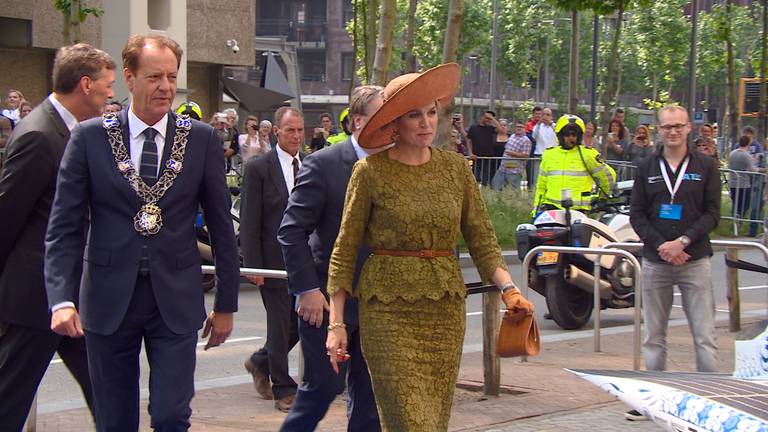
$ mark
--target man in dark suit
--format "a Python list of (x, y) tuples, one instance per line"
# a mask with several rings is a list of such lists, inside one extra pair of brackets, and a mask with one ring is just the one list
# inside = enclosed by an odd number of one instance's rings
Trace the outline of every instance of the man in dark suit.
[[(93, 414), (93, 402), (84, 341), (56, 334), (50, 330), (50, 314), (46, 297), (43, 270), (44, 238), (55, 190), (56, 178), (60, 161), (72, 129), (81, 121), (98, 115), (105, 100), (113, 95), (112, 86), (115, 79), (115, 64), (108, 54), (84, 43), (61, 48), (57, 54), (53, 69), (54, 92), (36, 108), (20, 123), (8, 145), (8, 159), (0, 177), (0, 219), (4, 222), (0, 234), (0, 401), (0, 431), (21, 430), (39, 384), (56, 351), (78, 382)], [(73, 273), (80, 273), (79, 266)]]
[[(276, 148), (259, 157), (249, 160), (245, 168), (242, 190), (240, 235), (245, 267), (283, 270), (285, 266), (277, 237), (277, 232), (301, 163), (299, 150), (304, 136), (304, 119), (300, 111), (287, 107), (281, 107), (274, 113), (278, 139)], [(255, 387), (262, 397), (269, 399), (268, 384), (270, 377), (272, 382), (271, 392), (275, 400), (275, 408), (288, 413), (293, 402), (297, 384), (289, 375), (288, 354), (298, 341), (297, 317), (286, 281), (275, 279), (265, 280), (261, 277), (249, 278), (259, 286), (267, 317), (267, 338), (265, 347), (254, 353), (245, 361), (245, 367), (253, 375)]]
[[(45, 273), (48, 298), (52, 307), (51, 328), (59, 334), (75, 337), (85, 335), (99, 431), (136, 431), (139, 426), (139, 355), (144, 341), (150, 366), (150, 404), (151, 426), (157, 431), (184, 431), (189, 428), (190, 402), (194, 393), (194, 374), (197, 334), (206, 317), (201, 284), (200, 257), (196, 245), (194, 226), (197, 208), (202, 207), (215, 253), (218, 289), (213, 310), (206, 321), (203, 337), (210, 335), (206, 348), (222, 344), (230, 334), (237, 305), (238, 279), (237, 249), (230, 212), (230, 197), (226, 184), (221, 145), (210, 126), (169, 112), (176, 93), (176, 76), (183, 52), (176, 42), (162, 35), (130, 36), (123, 51), (123, 75), (131, 95), (131, 104), (122, 112), (84, 122), (74, 130), (63, 156), (46, 239)], [(77, 285), (81, 285), (79, 311), (73, 306)], [(73, 270), (84, 259), (82, 281)], [(82, 224), (87, 213), (91, 223)]]
[[(314, 430), (335, 397), (344, 390), (345, 377), (349, 387), (348, 411), (350, 431), (379, 431), (380, 426), (369, 374), (360, 347), (357, 306), (356, 300), (349, 297), (346, 303), (344, 320), (349, 337), (349, 360), (342, 367), (338, 376), (331, 368), (325, 348), (329, 311), (327, 288), (328, 267), (330, 257), (341, 223), (347, 185), (355, 162), (369, 154), (356, 143), (359, 133), (368, 119), (382, 104), (382, 88), (378, 86), (363, 86), (355, 89), (351, 95), (349, 112), (353, 134), (348, 140), (312, 154), (306, 158), (296, 187), (291, 196), (278, 233), (288, 271), (290, 290), (297, 298), (299, 320), (299, 332), (304, 360), (303, 380), (292, 409), (282, 426), (281, 431), (301, 431)], [(358, 253), (357, 272), (354, 283), (355, 287), (362, 263), (371, 251)]]

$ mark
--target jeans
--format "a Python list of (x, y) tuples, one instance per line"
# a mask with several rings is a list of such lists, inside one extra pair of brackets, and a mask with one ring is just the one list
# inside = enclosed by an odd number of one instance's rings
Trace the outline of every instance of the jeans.
[(501, 170), (497, 170), (492, 180), (491, 185), (492, 189), (499, 191), (503, 190), (506, 185), (511, 185), (515, 190), (519, 190), (521, 185), (522, 177), (522, 173), (515, 173)]
[(667, 348), (666, 334), (673, 298), (673, 284), (681, 291), (683, 308), (694, 340), (697, 372), (717, 372), (717, 348), (715, 330), (715, 309), (711, 275), (710, 257), (705, 257), (679, 266), (647, 260), (643, 261), (643, 294), (642, 309), (645, 326), (645, 336), (643, 342), (643, 351), (647, 370), (666, 370)]

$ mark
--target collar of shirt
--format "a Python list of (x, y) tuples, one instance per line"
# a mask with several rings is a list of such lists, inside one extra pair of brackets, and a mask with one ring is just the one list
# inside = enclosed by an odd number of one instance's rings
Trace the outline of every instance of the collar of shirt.
[(370, 155), (367, 151), (360, 146), (357, 140), (354, 135), (351, 135), (350, 138), (352, 144), (359, 161), (360, 160), (363, 159)]
[(79, 122), (71, 112), (62, 104), (56, 98), (52, 92), (48, 98), (61, 117), (67, 127), (71, 132), (74, 128)]
[(293, 163), (294, 158), (298, 161), (300, 169), (301, 165), (301, 161), (299, 157), (298, 153), (294, 156), (292, 156), (282, 149), (279, 144), (275, 146), (277, 154), (289, 194), (291, 192), (294, 184)]
[(165, 143), (165, 136), (167, 128), (168, 118), (167, 113), (157, 122), (153, 125), (149, 126), (135, 115), (131, 108), (128, 111), (128, 122), (130, 142), (130, 150), (131, 160), (135, 167), (141, 167), (141, 158), (145, 137), (142, 132), (150, 126), (158, 132), (155, 137), (155, 142), (157, 146), (158, 162), (157, 171), (159, 175)]

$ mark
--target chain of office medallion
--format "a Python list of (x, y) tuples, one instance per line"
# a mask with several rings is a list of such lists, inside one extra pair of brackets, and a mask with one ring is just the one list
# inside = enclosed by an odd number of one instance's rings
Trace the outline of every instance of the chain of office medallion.
[[(132, 165), (130, 169), (124, 170), (119, 170), (129, 183), (140, 199), (146, 204), (156, 204), (173, 184), (175, 179), (183, 167), (183, 163), (189, 130), (182, 128), (176, 128), (176, 132), (171, 150), (170, 160), (177, 161), (181, 167), (178, 171), (166, 166), (157, 182), (150, 188), (143, 180)], [(130, 163), (130, 158), (123, 141), (122, 130), (118, 127), (107, 129), (108, 138), (115, 159), (117, 163)]]

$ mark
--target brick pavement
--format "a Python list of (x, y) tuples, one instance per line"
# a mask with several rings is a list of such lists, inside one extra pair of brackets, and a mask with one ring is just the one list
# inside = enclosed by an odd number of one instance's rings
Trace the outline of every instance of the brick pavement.
[[(597, 427), (607, 431), (658, 430), (649, 422), (635, 423), (624, 421), (622, 414), (626, 407), (608, 394), (565, 371), (565, 367), (582, 368), (632, 369), (632, 333), (602, 336), (603, 352), (593, 353), (591, 338), (545, 343), (541, 354), (525, 363), (515, 359), (502, 359), (502, 385), (512, 392), (496, 397), (484, 397), (481, 392), (457, 389), (450, 424), (450, 431), (582, 431), (584, 426)], [(199, 391), (193, 403), (192, 431), (219, 432), (252, 431), (273, 431), (278, 429), (285, 415), (276, 411), (271, 402), (259, 399), (249, 383)], [(94, 429), (85, 408), (44, 414), (38, 416), (38, 432), (58, 432), (85, 431)], [(694, 367), (691, 336), (686, 326), (671, 327), (668, 339), (670, 349), (669, 366), (670, 370), (691, 371)], [(463, 355), (459, 382), (470, 385), (482, 382), (482, 352)], [(727, 331), (727, 323), (721, 322), (718, 327), (718, 340), (720, 347), (719, 371), (731, 372), (733, 363), (733, 335)], [(343, 400), (337, 400), (317, 430), (332, 432), (346, 430), (345, 406)], [(146, 401), (142, 402), (142, 430), (148, 430), (149, 419), (146, 413)]]

